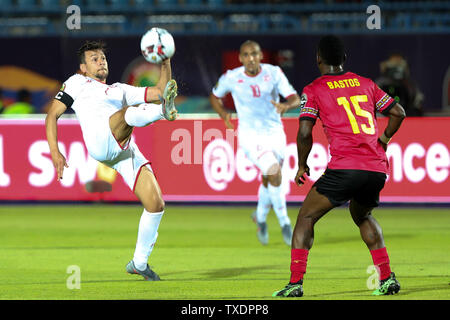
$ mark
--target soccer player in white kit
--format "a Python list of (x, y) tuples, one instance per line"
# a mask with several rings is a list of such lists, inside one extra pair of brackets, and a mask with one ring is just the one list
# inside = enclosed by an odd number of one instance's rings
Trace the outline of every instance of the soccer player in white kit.
[[(273, 207), (281, 227), (284, 241), (287, 245), (291, 245), (292, 231), (291, 223), (287, 214), (286, 201), (281, 185), (282, 177), (281, 170), (284, 158), (284, 151), (286, 147), (286, 138), (281, 120), (281, 115), (288, 110), (298, 107), (300, 103), (300, 99), (296, 91), (289, 82), (280, 67), (261, 63), (262, 53), (259, 44), (249, 39), (240, 46), (239, 59), (243, 66), (228, 71), (222, 75), (210, 95), (211, 105), (224, 121), (227, 129), (234, 129), (230, 121), (231, 115), (225, 109), (221, 100), (227, 93), (231, 93), (236, 109), (239, 123), (238, 128), (238, 137), (239, 145), (244, 151), (248, 159), (252, 161), (262, 172), (262, 182), (258, 191), (258, 202), (256, 211), (252, 216), (258, 226), (257, 235), (260, 242), (265, 246), (268, 242), (268, 233), (266, 219), (271, 207)], [(285, 98), (286, 102), (280, 103), (280, 94)]]
[[(137, 241), (133, 259), (125, 266), (128, 273), (142, 275), (145, 280), (154, 281), (161, 279), (148, 265), (148, 259), (156, 241), (160, 222), (164, 212), (164, 203), (159, 186), (152, 171), (149, 161), (145, 158), (131, 139), (131, 135), (134, 127), (142, 127), (164, 118), (171, 121), (176, 119), (177, 113), (174, 103), (177, 92), (176, 81), (171, 79), (171, 69), (170, 58), (162, 62), (160, 80), (155, 87), (136, 87), (120, 83), (107, 85), (108, 65), (105, 54), (105, 46), (102, 42), (88, 41), (78, 50), (81, 74), (75, 74), (65, 81), (61, 90), (55, 97), (46, 117), (46, 133), (52, 159), (57, 172), (57, 180), (62, 179), (64, 168), (69, 167), (64, 156), (59, 150), (57, 139), (57, 120), (70, 106), (75, 112), (80, 124), (87, 149), (92, 158), (118, 171), (141, 202), (144, 208), (139, 224)], [(149, 103), (160, 100), (161, 104)]]

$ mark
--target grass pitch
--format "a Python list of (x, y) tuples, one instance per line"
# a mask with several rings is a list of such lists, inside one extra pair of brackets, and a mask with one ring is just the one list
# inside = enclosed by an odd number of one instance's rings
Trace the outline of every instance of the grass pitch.
[[(256, 237), (256, 227), (250, 218), (253, 207), (197, 207), (167, 206), (159, 231), (159, 237), (149, 263), (164, 281), (146, 283), (142, 277), (125, 273), (125, 266), (133, 255), (139, 221), (142, 210), (140, 206), (128, 205), (89, 205), (14, 206), (4, 205), (0, 207), (0, 299), (65, 299), (99, 300), (122, 299), (202, 300), (270, 300), (273, 292), (283, 287), (289, 280), (290, 249), (282, 240), (281, 231), (273, 211), (269, 215), (268, 222), (270, 239), (267, 246), (260, 245)], [(374, 215), (382, 226), (392, 268), (403, 287), (398, 295), (387, 297), (375, 297), (367, 287), (371, 275), (366, 270), (373, 262), (346, 208), (333, 210), (316, 224), (314, 245), (310, 253), (304, 287), (305, 295), (302, 299), (388, 300), (395, 299), (450, 299), (450, 209), (376, 209)], [(70, 289), (73, 275), (71, 265), (80, 270), (80, 289)], [(294, 224), (298, 208), (289, 208), (289, 214)]]

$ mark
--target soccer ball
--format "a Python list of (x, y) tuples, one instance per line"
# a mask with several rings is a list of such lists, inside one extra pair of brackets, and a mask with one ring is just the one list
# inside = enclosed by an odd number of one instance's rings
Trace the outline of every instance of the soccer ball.
[(161, 64), (165, 60), (172, 57), (175, 51), (175, 45), (174, 40), (172, 36), (166, 29), (154, 27), (149, 30), (142, 36), (140, 45), (141, 47), (141, 51), (144, 57), (148, 62), (156, 64)]

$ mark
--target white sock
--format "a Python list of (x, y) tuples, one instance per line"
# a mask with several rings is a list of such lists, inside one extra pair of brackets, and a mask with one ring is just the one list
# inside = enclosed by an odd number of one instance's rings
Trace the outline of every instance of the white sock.
[(143, 213), (142, 213), (139, 225), (136, 247), (133, 259), (135, 267), (139, 270), (145, 270), (148, 262), (148, 259), (152, 251), (156, 241), (158, 235), (157, 231), (164, 212), (165, 211), (153, 213), (149, 212), (144, 209)]
[(126, 111), (124, 117), (127, 124), (131, 126), (138, 127), (143, 127), (148, 125), (156, 121), (160, 120), (164, 118), (162, 111), (162, 104), (151, 104), (143, 103), (136, 107), (130, 106)]
[(291, 224), (290, 219), (287, 214), (286, 202), (285, 195), (281, 186), (281, 185), (277, 187), (274, 186), (269, 183), (267, 188), (269, 193), (272, 204), (280, 225), (281, 227), (287, 224)]
[(261, 223), (266, 221), (267, 216), (271, 208), (271, 203), (270, 196), (266, 187), (261, 183), (261, 184), (258, 191), (258, 202), (256, 212), (256, 218), (257, 222)]

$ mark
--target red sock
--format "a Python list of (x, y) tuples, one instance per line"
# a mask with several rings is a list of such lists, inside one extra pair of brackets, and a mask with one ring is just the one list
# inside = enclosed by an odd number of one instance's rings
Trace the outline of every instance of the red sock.
[(373, 250), (370, 251), (374, 265), (379, 268), (379, 280), (383, 280), (389, 277), (391, 273), (391, 271), (389, 263), (389, 257), (387, 251), (385, 247), (382, 248)]
[(306, 273), (307, 259), (309, 251), (310, 250), (302, 249), (291, 249), (291, 263), (290, 267), (291, 273), (290, 283), (295, 283), (303, 279), (303, 275)]

